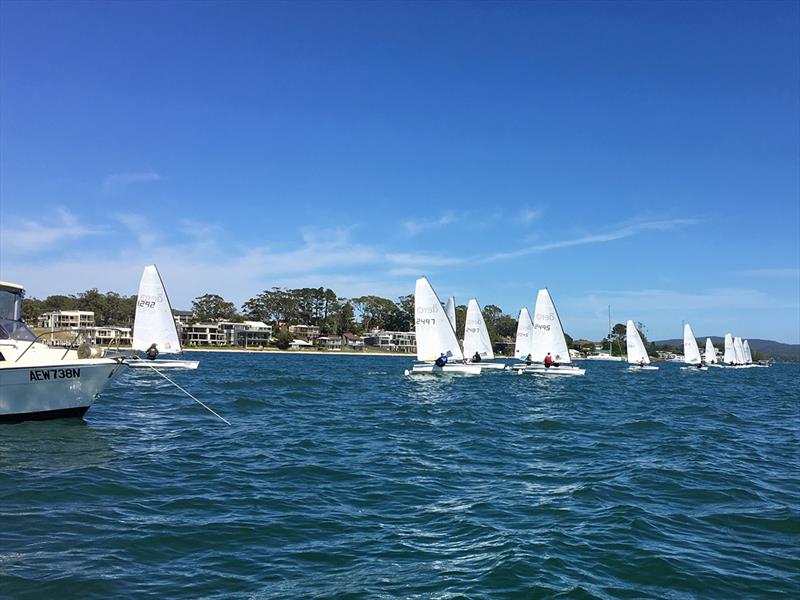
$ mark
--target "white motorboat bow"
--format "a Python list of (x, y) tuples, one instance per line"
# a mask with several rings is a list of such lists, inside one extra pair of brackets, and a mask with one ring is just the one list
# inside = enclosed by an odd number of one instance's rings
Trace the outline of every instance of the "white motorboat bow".
[(51, 348), (37, 338), (21, 319), (24, 291), (22, 287), (13, 283), (0, 282), (0, 422), (11, 423), (33, 420), (83, 416), (98, 396), (109, 386), (126, 366), (121, 359), (102, 358), (100, 349), (84, 344), (76, 349)]

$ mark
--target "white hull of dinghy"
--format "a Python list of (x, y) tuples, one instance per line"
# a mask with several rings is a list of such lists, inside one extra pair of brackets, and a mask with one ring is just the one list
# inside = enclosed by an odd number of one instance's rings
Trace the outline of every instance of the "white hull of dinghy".
[(542, 365), (516, 365), (512, 368), (515, 368), (519, 374), (528, 374), (552, 376), (569, 376), (584, 375), (586, 370), (570, 365), (564, 365), (554, 366), (547, 368)]
[(690, 366), (684, 366), (680, 368), (682, 369), (680, 370), (695, 371), (707, 371), (709, 367), (705, 366), (704, 367)]
[(108, 359), (76, 359), (47, 364), (29, 364), (22, 366), (0, 366), (0, 422), (15, 423), (24, 421), (83, 416), (95, 400), (125, 367), (124, 363)]
[(473, 366), (479, 366), (483, 370), (505, 370), (507, 367), (507, 365), (503, 363), (491, 362), (483, 361), (479, 363), (467, 363)]
[(129, 359), (124, 362), (130, 367), (136, 369), (180, 369), (191, 370), (198, 369), (199, 361), (160, 359), (151, 360), (145, 359)]
[(628, 370), (633, 372), (644, 371), (652, 371), (659, 370), (659, 366), (643, 365), (645, 366), (634, 365), (630, 365)]
[(412, 369), (404, 371), (406, 375), (415, 375), (420, 374), (435, 375), (461, 374), (466, 375), (479, 375), (481, 372), (481, 367), (478, 365), (464, 364), (447, 364), (442, 367), (432, 364), (414, 364)]

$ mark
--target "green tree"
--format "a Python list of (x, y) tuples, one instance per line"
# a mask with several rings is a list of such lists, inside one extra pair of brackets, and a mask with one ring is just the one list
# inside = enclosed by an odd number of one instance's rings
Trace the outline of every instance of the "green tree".
[(195, 319), (200, 322), (230, 320), (236, 319), (238, 315), (234, 304), (226, 301), (220, 296), (216, 294), (206, 294), (196, 298), (192, 303), (192, 311)]
[(276, 345), (279, 349), (284, 350), (288, 349), (293, 339), (292, 335), (286, 329), (282, 329), (276, 336)]
[(355, 312), (352, 303), (344, 299), (342, 299), (338, 310), (335, 316), (336, 330), (336, 334), (341, 335), (345, 333), (350, 333), (354, 331), (355, 321), (354, 322)]
[(456, 334), (458, 339), (463, 339), (465, 331), (466, 315), (467, 309), (467, 305), (456, 305), (455, 310), (456, 321), (455, 328)]
[(391, 300), (377, 296), (371, 296), (354, 297), (351, 301), (356, 312), (360, 317), (361, 326), (363, 331), (368, 331), (374, 329), (379, 329), (399, 331), (408, 331), (410, 326), (400, 307)]
[(23, 301), (22, 308), (22, 320), (30, 326), (35, 326), (39, 316), (44, 312), (46, 312), (44, 301), (33, 298), (27, 298)]

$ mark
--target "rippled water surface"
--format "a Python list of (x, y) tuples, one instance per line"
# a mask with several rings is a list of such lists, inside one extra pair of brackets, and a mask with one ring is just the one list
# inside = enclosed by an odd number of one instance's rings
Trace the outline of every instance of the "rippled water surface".
[(401, 374), (410, 361), (402, 358), (199, 353), (201, 368), (169, 375), (234, 423), (228, 428), (154, 374), (126, 373), (92, 408), (84, 419), (0, 426), (0, 597), (85, 598), (197, 598), (388, 597), (751, 598), (795, 595), (800, 587), (800, 369), (779, 364), (769, 369), (686, 371), (667, 363), (658, 372), (630, 373), (619, 363), (586, 363), (587, 376), (554, 380), (496, 372), (477, 377), (411, 378)]

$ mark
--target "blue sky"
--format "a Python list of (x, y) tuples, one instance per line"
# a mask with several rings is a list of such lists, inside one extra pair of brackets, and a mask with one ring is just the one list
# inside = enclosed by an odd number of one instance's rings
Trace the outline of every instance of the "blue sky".
[(195, 296), (214, 291), (239, 304), (269, 286), (329, 286), (345, 297), (373, 293), (393, 298), (412, 291), (416, 277), (427, 274), (440, 295), (496, 304), (511, 314), (532, 303), (539, 287), (549, 286), (569, 334), (598, 340), (606, 329), (607, 304), (616, 318), (644, 321), (651, 338), (680, 337), (682, 319), (691, 322), (697, 335), (733, 333), (800, 343), (800, 10), (797, 3), (147, 3), (1, 3), (0, 33), (0, 277), (24, 284), (33, 297), (96, 288), (134, 294), (143, 265), (157, 263), (176, 307), (186, 308)]

